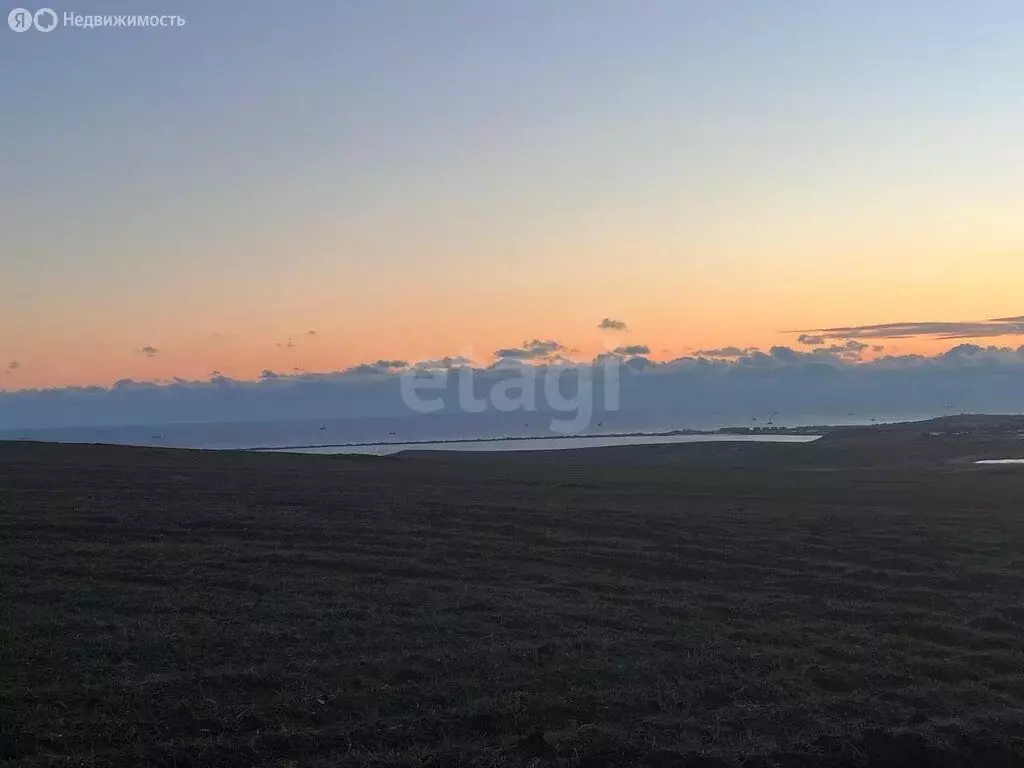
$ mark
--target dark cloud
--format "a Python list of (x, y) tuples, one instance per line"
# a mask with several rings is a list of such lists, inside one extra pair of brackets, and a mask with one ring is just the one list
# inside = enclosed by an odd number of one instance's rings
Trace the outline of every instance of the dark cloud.
[(433, 371), (459, 369), (472, 366), (473, 362), (470, 358), (463, 356), (446, 356), (442, 358), (418, 361), (411, 367), (419, 371)]
[(535, 339), (531, 341), (524, 341), (520, 348), (507, 348), (499, 349), (494, 352), (494, 357), (500, 360), (542, 360), (550, 358), (558, 353), (569, 351), (566, 347), (554, 340), (543, 340)]
[(769, 353), (772, 358), (787, 363), (794, 363), (799, 361), (803, 354), (788, 347), (782, 346), (774, 346), (770, 348)]
[(984, 365), (997, 364), (1012, 364), (1024, 362), (1024, 345), (1016, 349), (1008, 347), (1002, 347), (993, 345), (985, 346), (967, 343), (963, 343), (937, 356), (943, 360), (960, 364), (980, 364)]
[(896, 339), (922, 337), (928, 336), (944, 340), (1011, 336), (1024, 335), (1024, 317), (1015, 317), (983, 321), (963, 322), (907, 322), (814, 329), (802, 333), (797, 340), (802, 342), (803, 337), (820, 339), (817, 343), (835, 339)]
[(736, 365), (748, 367), (769, 367), (781, 364), (857, 363), (863, 360), (864, 353), (869, 349), (880, 352), (884, 349), (879, 345), (872, 346), (851, 338), (841, 343), (818, 347), (810, 350), (800, 350), (785, 346), (774, 346), (765, 352), (757, 348), (726, 347), (721, 349), (703, 350), (694, 353), (694, 358), (679, 358), (683, 360), (703, 360), (708, 363)]
[[(818, 347), (812, 350), (809, 354), (816, 356), (836, 356), (851, 361), (861, 360), (865, 351), (871, 347), (867, 344), (854, 339), (850, 339), (840, 344), (836, 344)], [(874, 350), (880, 352), (883, 348), (875, 344)]]
[(865, 352), (869, 349), (876, 353), (881, 353), (885, 348), (880, 345), (870, 345), (855, 339), (845, 339), (836, 344), (826, 344), (826, 337), (802, 334), (796, 340), (802, 344), (816, 347), (806, 354), (821, 358), (826, 357), (837, 357), (850, 361), (858, 361), (862, 359)]
[(606, 317), (601, 320), (598, 326), (598, 329), (614, 331), (627, 331), (628, 327), (627, 322)]
[(718, 358), (729, 359), (742, 357), (756, 351), (756, 348), (739, 348), (734, 346), (724, 347), (724, 348), (701, 350), (694, 353), (696, 357)]
[(116, 392), (147, 391), (153, 391), (162, 389), (161, 386), (153, 382), (138, 381), (128, 378), (116, 380), (111, 389)]
[(375, 365), (366, 363), (355, 366), (346, 371), (347, 373), (360, 375), (363, 374), (377, 374), (386, 373), (386, 370), (380, 370)]
[(152, 346), (146, 346), (142, 347), (139, 351), (143, 354), (148, 357), (154, 357), (159, 354), (159, 350)]
[[(815, 349), (776, 346), (766, 350), (736, 348), (741, 354), (728, 357), (693, 356), (657, 363), (644, 355), (626, 356), (607, 355), (598, 362), (620, 361), (621, 410), (614, 417), (623, 428), (663, 428), (750, 422), (751, 415), (779, 410), (778, 424), (797, 417), (821, 424), (845, 419), (849, 412), (902, 419), (947, 413), (950, 405), (967, 412), (1024, 412), (1024, 347), (964, 343), (937, 355), (883, 355), (864, 360), (857, 357), (872, 348), (853, 338)], [(240, 381), (212, 372), (210, 380), (186, 381), (179, 378), (163, 384), (123, 379), (108, 387), (67, 387), (0, 392), (0, 429), (145, 424), (280, 421), (291, 419), (345, 418), (360, 423), (367, 418), (416, 419), (401, 396), (405, 371), (442, 370), (448, 374), (437, 379), (447, 403), (457, 403), (460, 370), (473, 364), (464, 358), (445, 358), (405, 365), (403, 360), (382, 360), (354, 369), (357, 373), (374, 372), (374, 376), (353, 375), (353, 369), (322, 373), (264, 371), (257, 380)], [(483, 392), (517, 371), (473, 365), (473, 383)], [(561, 368), (545, 360), (535, 369), (540, 393), (546, 378)], [(601, 369), (591, 368), (594, 386), (601, 384)], [(540, 341), (523, 349), (553, 349)], [(590, 364), (575, 364), (579, 372), (587, 371)], [(514, 417), (520, 428), (523, 423), (521, 414)], [(459, 414), (453, 406), (446, 414)]]
[(11, 360), (5, 369), (9, 372), (13, 372), (19, 369), (21, 366), (20, 362), (16, 360)]
[(657, 363), (642, 355), (631, 356), (623, 363), (629, 371), (639, 372), (656, 368)]
[(403, 371), (409, 367), (408, 362), (403, 360), (382, 360), (371, 363), (366, 363), (355, 366), (344, 372), (348, 374), (376, 374), (374, 375), (386, 374)]
[(638, 344), (634, 345), (619, 346), (613, 350), (614, 354), (622, 356), (643, 356), (648, 355), (652, 352), (647, 345)]

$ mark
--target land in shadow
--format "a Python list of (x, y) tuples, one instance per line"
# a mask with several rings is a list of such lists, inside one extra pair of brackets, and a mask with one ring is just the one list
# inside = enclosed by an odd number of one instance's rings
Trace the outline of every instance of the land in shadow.
[(973, 460), (1023, 455), (1015, 421), (973, 430), (954, 422), (843, 431), (804, 445), (692, 444), (521, 454), (342, 457), (0, 442), (0, 764), (14, 766), (747, 766), (1024, 766), (1024, 515), (1024, 467), (975, 467)]

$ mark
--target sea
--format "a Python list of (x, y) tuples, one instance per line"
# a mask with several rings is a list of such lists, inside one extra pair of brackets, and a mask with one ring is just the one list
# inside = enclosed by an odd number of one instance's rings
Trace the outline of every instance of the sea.
[(332, 446), (326, 445), (268, 449), (273, 451), (324, 454), (349, 454), (388, 455), (406, 451), (452, 451), (475, 452), (540, 451), (638, 445), (647, 445), (704, 442), (768, 442), (791, 443), (808, 442), (818, 439), (818, 435), (695, 435), (645, 434), (641, 433), (609, 436), (582, 435), (565, 437), (460, 440), (427, 442), (383, 443), (342, 446)]
[[(278, 450), (315, 453), (354, 453), (382, 455), (407, 450), (525, 451), (715, 440), (804, 441), (814, 438), (814, 425), (866, 424), (913, 420), (909, 418), (813, 416), (781, 418), (753, 417), (743, 421), (713, 417), (679, 423), (650, 418), (642, 420), (616, 418), (616, 414), (607, 414), (576, 434), (567, 435), (551, 429), (551, 421), (536, 414), (446, 414), (409, 417), (356, 418), (245, 422), (191, 423), (0, 430), (0, 440), (36, 440), (71, 443), (96, 443), (217, 450)], [(794, 435), (760, 434), (685, 434), (686, 430), (709, 432), (724, 428), (766, 429), (773, 426), (799, 428), (806, 434)]]

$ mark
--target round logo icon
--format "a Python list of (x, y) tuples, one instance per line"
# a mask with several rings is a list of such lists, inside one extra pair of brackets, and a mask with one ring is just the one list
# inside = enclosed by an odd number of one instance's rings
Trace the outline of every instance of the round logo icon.
[(57, 17), (55, 12), (49, 8), (41, 8), (34, 13), (33, 20), (34, 25), (39, 31), (46, 32), (52, 31), (57, 25)]
[(8, 23), (10, 28), (16, 32), (25, 32), (33, 26), (33, 14), (29, 11), (23, 8), (16, 8), (11, 10), (8, 16)]

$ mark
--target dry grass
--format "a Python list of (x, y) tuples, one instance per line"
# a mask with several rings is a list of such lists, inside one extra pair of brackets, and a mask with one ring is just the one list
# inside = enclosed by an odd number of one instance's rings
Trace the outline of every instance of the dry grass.
[(702, 467), (666, 462), (617, 469), (565, 455), (367, 459), (0, 444), (0, 763), (21, 766), (453, 766), (785, 766), (1024, 765), (1017, 739), (1024, 737), (1024, 609), (1019, 596), (1024, 577), (1024, 471), (775, 470)]

